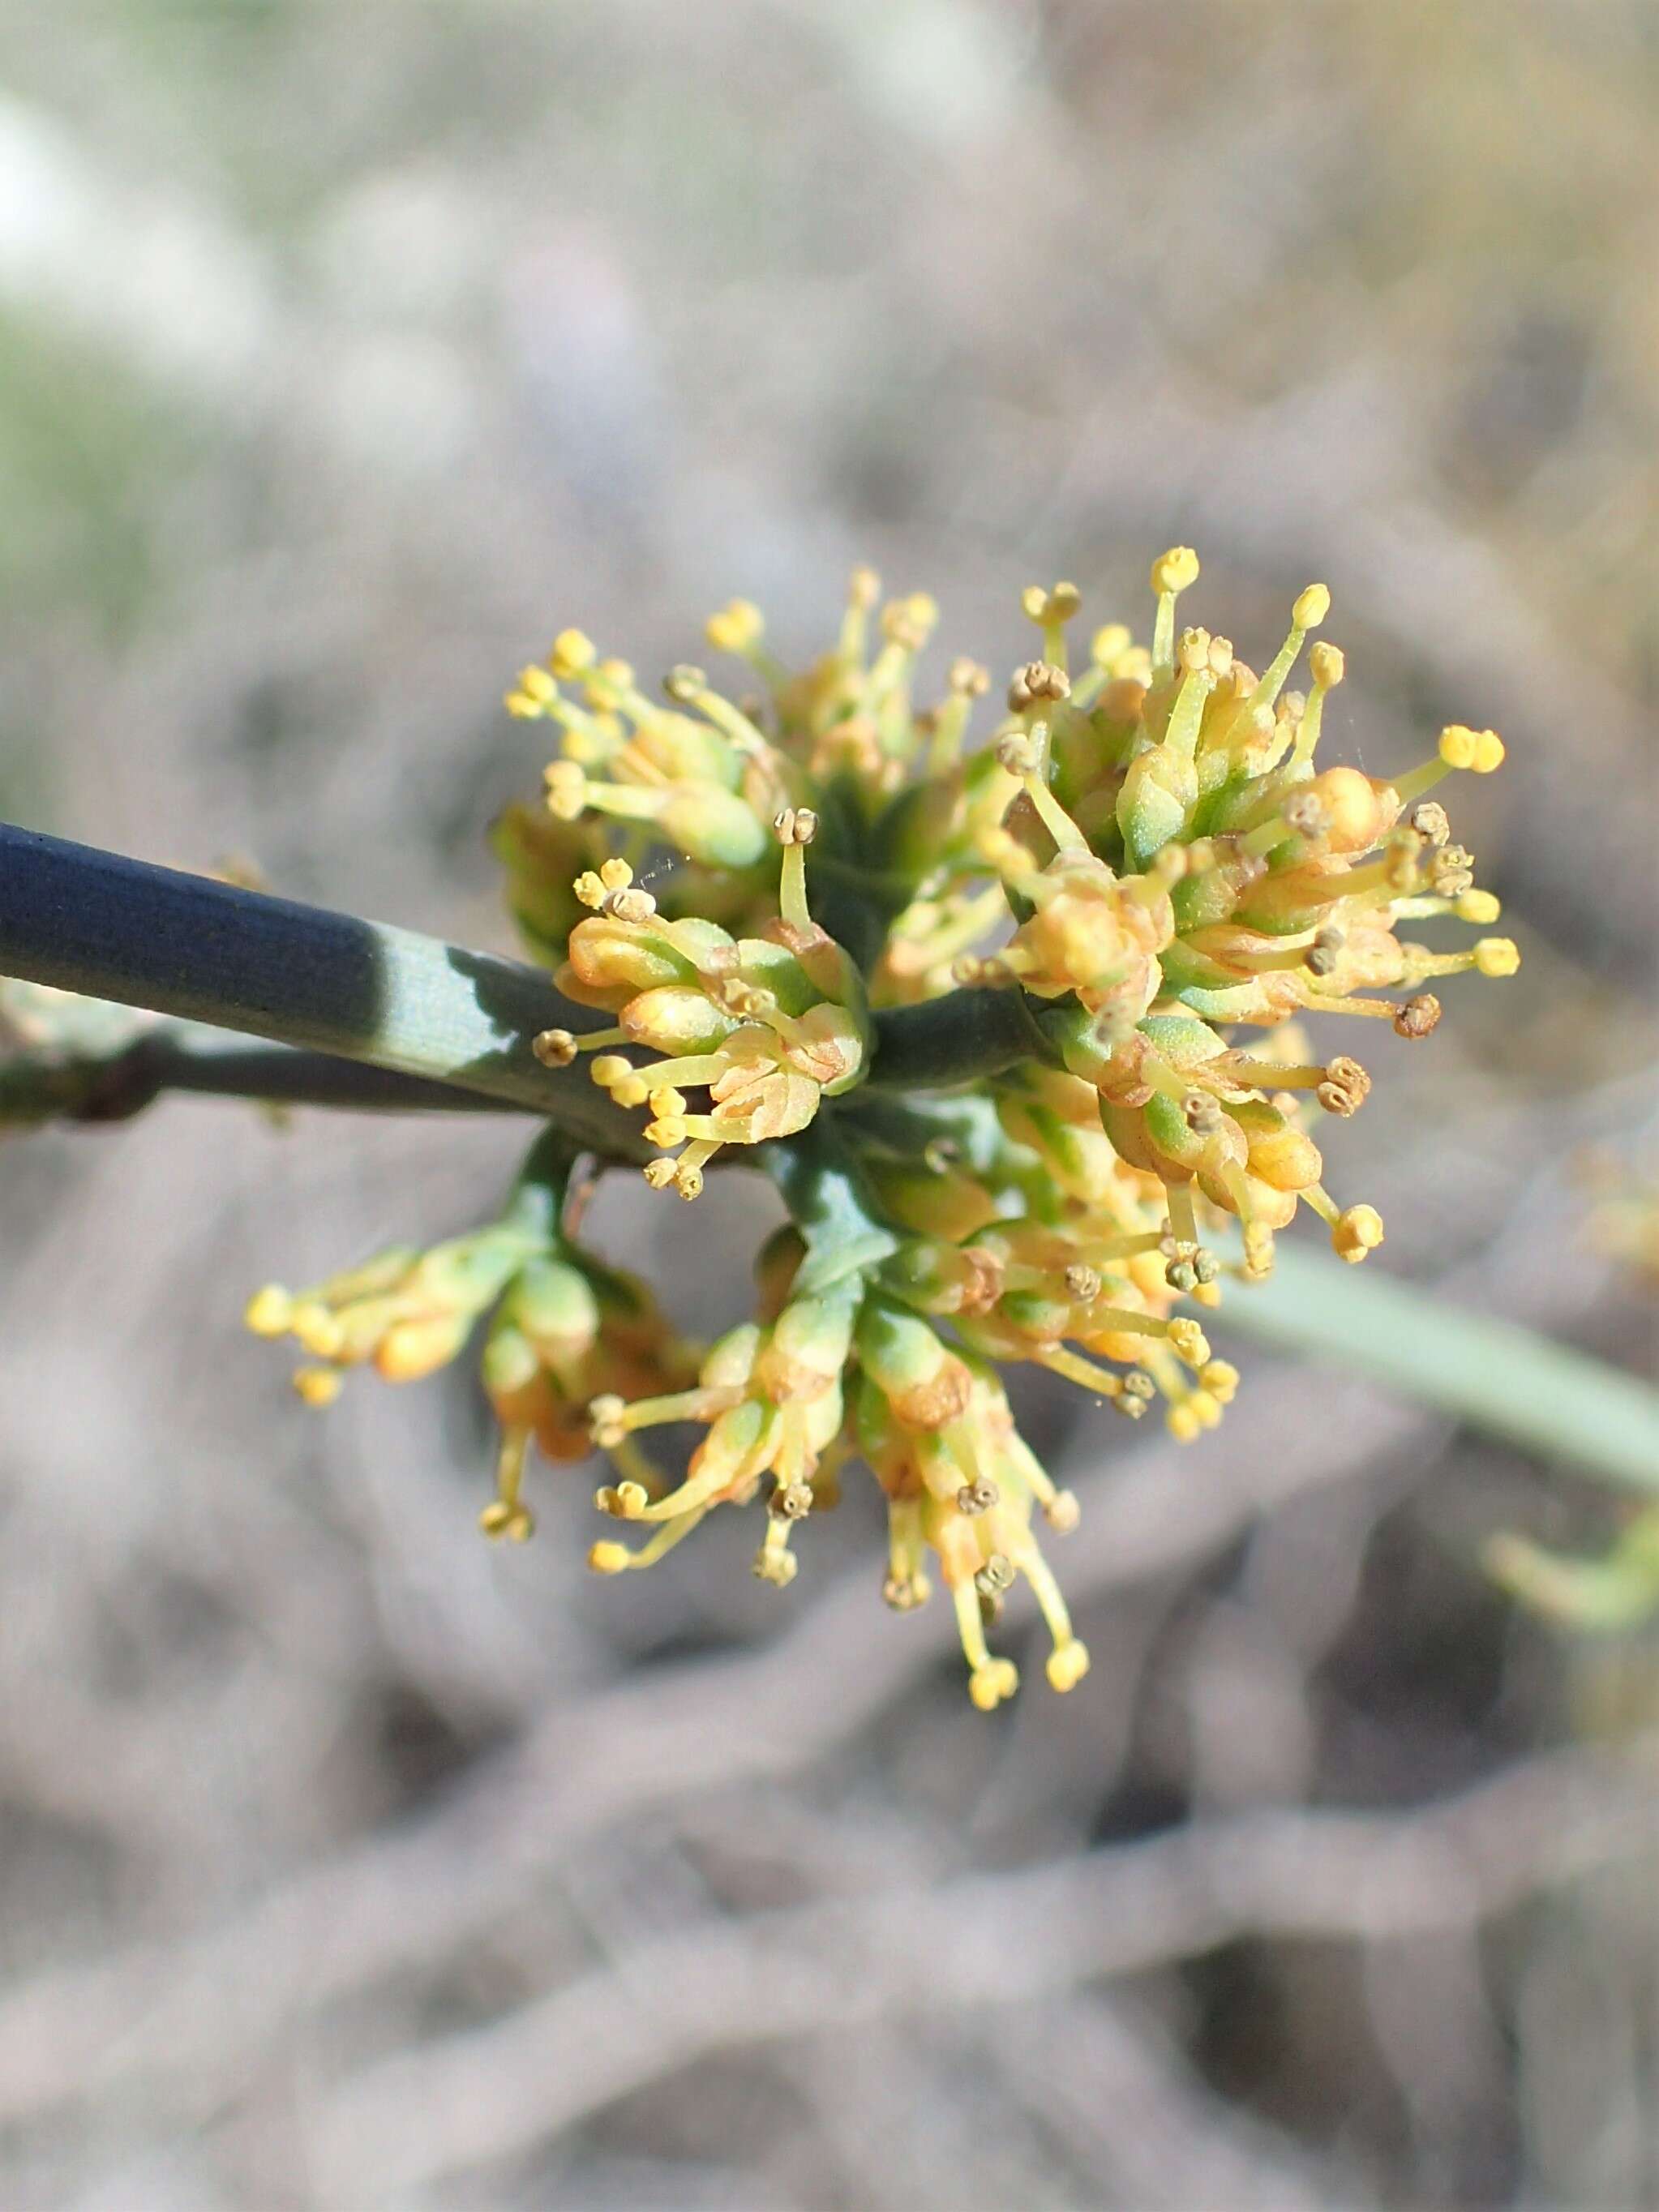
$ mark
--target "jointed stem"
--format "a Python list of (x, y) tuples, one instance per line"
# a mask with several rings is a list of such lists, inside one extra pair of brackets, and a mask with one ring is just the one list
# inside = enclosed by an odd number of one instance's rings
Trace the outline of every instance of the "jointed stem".
[[(532, 1111), (558, 1123), (584, 1148), (611, 1160), (641, 1162), (649, 1152), (638, 1125), (593, 1086), (580, 1066), (555, 1072), (535, 1060), (531, 1041), (550, 1027), (590, 1030), (604, 1018), (563, 999), (540, 969), (410, 933), (0, 824), (0, 973), (301, 1048), (289, 1054), (257, 1053), (161, 1031), (94, 1073), (59, 1068), (11, 1079), (20, 1117), (120, 1118), (165, 1088), (382, 1108), (491, 1105)], [(962, 991), (929, 1003), (878, 1013), (872, 1087), (951, 1086), (996, 1072), (1045, 1048), (1019, 992)], [(342, 1060), (377, 1073), (346, 1074)], [(0, 1074), (0, 1115), (9, 1084)]]

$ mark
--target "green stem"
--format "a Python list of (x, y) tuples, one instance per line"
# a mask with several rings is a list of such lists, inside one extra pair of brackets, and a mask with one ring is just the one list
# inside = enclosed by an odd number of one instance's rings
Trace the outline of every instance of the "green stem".
[[(562, 998), (540, 969), (397, 928), (124, 858), (0, 823), (0, 973), (246, 1034), (440, 1085), (546, 1115), (602, 1158), (641, 1162), (649, 1152), (637, 1126), (595, 1090), (580, 1066), (553, 1073), (534, 1060), (531, 1040), (545, 1027), (592, 1028), (601, 1017)], [(869, 1082), (878, 1089), (945, 1087), (970, 1082), (1030, 1056), (1052, 1056), (1021, 992), (963, 990), (923, 1005), (879, 1012)], [(194, 1052), (171, 1061), (166, 1086), (301, 1098), (304, 1073), (291, 1063), (222, 1064), (218, 1085)], [(368, 1097), (343, 1098), (349, 1085), (313, 1066), (322, 1103), (434, 1103), (433, 1097), (370, 1085)], [(266, 1079), (291, 1086), (274, 1092), (255, 1088)]]
[(844, 1136), (834, 1107), (825, 1106), (805, 1129), (790, 1139), (759, 1146), (757, 1164), (770, 1176), (807, 1244), (807, 1255), (796, 1282), (802, 1292), (820, 1291), (853, 1273), (869, 1271), (897, 1250), (900, 1239), (883, 1219)]
[(554, 1073), (535, 1060), (531, 1041), (547, 1026), (592, 1027), (597, 1017), (564, 1000), (540, 970), (410, 933), (0, 825), (0, 973), (244, 1032), (470, 1091), (556, 1120), (574, 1140), (611, 1158), (643, 1160), (648, 1150), (638, 1128), (596, 1090), (580, 1066)]
[(1659, 1492), (1659, 1395), (1635, 1378), (1512, 1323), (1440, 1301), (1432, 1293), (1375, 1272), (1308, 1255), (1281, 1238), (1273, 1273), (1264, 1283), (1238, 1286), (1207, 1326), (1237, 1330), (1364, 1373), (1538, 1457), (1559, 1456), (1625, 1486)]
[(961, 988), (919, 1005), (881, 1011), (875, 1015), (876, 1045), (868, 1082), (872, 1089), (911, 1091), (948, 1088), (999, 1073), (1026, 1059), (1052, 1060), (1054, 1055), (1024, 994), (1019, 989)]
[(511, 1103), (439, 1082), (284, 1045), (246, 1043), (206, 1026), (170, 1024), (156, 1028), (108, 1054), (21, 1052), (0, 1062), (0, 1127), (35, 1126), (57, 1120), (102, 1124), (131, 1119), (164, 1094), (184, 1093), (285, 1104), (373, 1111), (449, 1110), (514, 1111)]

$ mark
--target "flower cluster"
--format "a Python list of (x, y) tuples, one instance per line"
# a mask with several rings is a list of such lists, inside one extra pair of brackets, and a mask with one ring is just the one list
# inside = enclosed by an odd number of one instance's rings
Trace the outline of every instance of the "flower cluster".
[(532, 1152), (500, 1219), (426, 1249), (396, 1246), (298, 1293), (269, 1284), (251, 1298), (244, 1318), (257, 1335), (293, 1338), (307, 1358), (293, 1376), (297, 1394), (313, 1407), (333, 1403), (351, 1369), (369, 1364), (386, 1381), (420, 1380), (455, 1359), (489, 1316), (481, 1376), (501, 1430), (496, 1496), (479, 1516), (485, 1534), (526, 1540), (534, 1522), (520, 1493), (530, 1443), (551, 1462), (581, 1461), (591, 1451), (588, 1406), (599, 1393), (675, 1388), (695, 1370), (696, 1352), (675, 1335), (644, 1285), (595, 1261), (572, 1241), (566, 1218), (570, 1159), (559, 1144), (544, 1138)]
[[(1383, 1239), (1377, 1212), (1327, 1190), (1323, 1132), (1364, 1105), (1372, 1080), (1359, 1058), (1313, 1043), (1324, 1017), (1360, 1019), (1407, 1041), (1434, 1031), (1443, 978), (1513, 974), (1516, 946), (1492, 934), (1452, 950), (1401, 934), (1401, 924), (1498, 920), (1436, 792), (1454, 773), (1490, 774), (1504, 755), (1492, 732), (1449, 726), (1421, 764), (1388, 780), (1318, 759), (1326, 702), (1345, 675), (1341, 652), (1316, 641), (1305, 691), (1290, 678), (1330, 599), (1318, 584), (1296, 597), (1288, 636), (1260, 675), (1221, 637), (1176, 621), (1200, 564), (1181, 547), (1153, 563), (1151, 641), (1108, 623), (1073, 658), (1079, 593), (1065, 582), (1024, 594), (1038, 639), (981, 744), (969, 741), (992, 684), (978, 662), (952, 659), (936, 692), (918, 689), (938, 609), (919, 592), (883, 604), (872, 572), (855, 573), (836, 643), (803, 671), (775, 658), (758, 609), (737, 599), (708, 623), (708, 643), (747, 665), (738, 698), (685, 665), (652, 696), (628, 665), (570, 629), (508, 691), (508, 711), (558, 732), (543, 808), (514, 807), (495, 831), (514, 914), (571, 1010), (535, 1042), (550, 1067), (585, 1061), (632, 1145), (644, 1109), (650, 1183), (694, 1200), (717, 1156), (768, 1172), (793, 1220), (760, 1254), (758, 1313), (694, 1361), (638, 1288), (579, 1255), (547, 1199), (427, 1255), (394, 1254), (297, 1298), (261, 1292), (252, 1324), (294, 1333), (313, 1357), (301, 1388), (322, 1401), (356, 1360), (406, 1376), (449, 1358), (492, 1307), (483, 1375), (505, 1428), (501, 1491), (485, 1526), (524, 1534), (518, 1474), (531, 1437), (552, 1458), (609, 1454), (599, 1510), (641, 1534), (596, 1542), (591, 1565), (612, 1574), (657, 1560), (718, 1505), (764, 1499), (756, 1573), (781, 1586), (794, 1577), (796, 1524), (836, 1498), (844, 1466), (863, 1463), (887, 1500), (887, 1602), (909, 1610), (940, 1580), (951, 1598), (976, 1705), (1000, 1704), (1016, 1680), (986, 1635), (1022, 1578), (1050, 1631), (1049, 1682), (1067, 1690), (1088, 1668), (1033, 1524), (1066, 1530), (1078, 1516), (1017, 1431), (1000, 1370), (1032, 1361), (1134, 1419), (1157, 1402), (1183, 1441), (1214, 1427), (1240, 1383), (1200, 1325), (1228, 1278), (1265, 1274), (1277, 1236), (1307, 1207), (1345, 1261), (1361, 1262)], [(640, 1437), (684, 1422), (704, 1430), (681, 1480), (660, 1474)]]

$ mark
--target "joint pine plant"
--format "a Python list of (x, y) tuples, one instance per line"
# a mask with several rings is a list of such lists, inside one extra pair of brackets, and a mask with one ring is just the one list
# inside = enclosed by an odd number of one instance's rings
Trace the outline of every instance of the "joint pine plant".
[[(755, 1574), (781, 1588), (796, 1576), (798, 1530), (861, 1467), (884, 1493), (890, 1532), (882, 1596), (906, 1611), (943, 1583), (959, 1628), (973, 1703), (994, 1709), (1018, 1684), (988, 1641), (1015, 1583), (1027, 1583), (1050, 1633), (1048, 1680), (1064, 1692), (1088, 1669), (1036, 1525), (1063, 1534), (1079, 1513), (1017, 1431), (1001, 1370), (1031, 1361), (1133, 1420), (1155, 1407), (1182, 1441), (1215, 1427), (1241, 1380), (1207, 1342), (1202, 1316), (1273, 1265), (1274, 1239), (1307, 1212), (1342, 1261), (1360, 1264), (1384, 1237), (1377, 1211), (1327, 1188), (1323, 1134), (1363, 1107), (1373, 1079), (1358, 1056), (1323, 1048), (1338, 1018), (1398, 1049), (1434, 1032), (1446, 978), (1513, 975), (1517, 951), (1501, 935), (1436, 950), (1401, 926), (1498, 919), (1437, 793), (1453, 775), (1496, 770), (1504, 749), (1493, 732), (1446, 727), (1419, 767), (1390, 781), (1319, 758), (1325, 703), (1345, 674), (1341, 651), (1316, 641), (1304, 690), (1291, 678), (1330, 605), (1322, 584), (1297, 595), (1285, 641), (1259, 675), (1223, 636), (1176, 621), (1200, 563), (1180, 547), (1152, 563), (1150, 641), (1115, 622), (1094, 629), (1080, 666), (1071, 646), (1082, 599), (1068, 582), (1023, 594), (1037, 647), (988, 715), (988, 671), (956, 657), (939, 698), (922, 703), (916, 670), (939, 611), (925, 593), (882, 602), (875, 574), (856, 571), (834, 643), (801, 671), (773, 656), (759, 609), (738, 599), (708, 622), (708, 644), (742, 665), (729, 689), (682, 665), (653, 696), (629, 665), (568, 629), (506, 695), (513, 716), (549, 724), (557, 741), (541, 805), (514, 805), (495, 828), (509, 905), (528, 946), (590, 1024), (550, 1026), (534, 1042), (549, 1069), (581, 1066), (622, 1115), (643, 1114), (652, 1187), (694, 1202), (715, 1168), (750, 1164), (771, 1176), (791, 1217), (757, 1255), (755, 1317), (707, 1348), (688, 1345), (642, 1285), (584, 1250), (576, 1224), (577, 1150), (550, 1123), (498, 1220), (428, 1249), (393, 1249), (307, 1291), (260, 1290), (248, 1325), (301, 1345), (300, 1395), (323, 1407), (359, 1364), (398, 1382), (430, 1374), (483, 1334), (483, 1382), (501, 1425), (496, 1494), (479, 1516), (487, 1536), (526, 1538), (526, 1461), (610, 1457), (589, 1565), (605, 1576), (654, 1565), (720, 1505), (759, 1506)], [(653, 1455), (651, 1431), (691, 1422), (704, 1432), (683, 1473)]]

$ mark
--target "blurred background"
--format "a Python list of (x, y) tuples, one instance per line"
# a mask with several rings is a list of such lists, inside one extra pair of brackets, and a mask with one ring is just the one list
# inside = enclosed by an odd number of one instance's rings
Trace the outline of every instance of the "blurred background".
[[(1302, 583), (1327, 579), (1349, 676), (1327, 716), (1334, 752), (1389, 772), (1449, 719), (1503, 730), (1510, 764), (1453, 803), (1526, 961), (1517, 982), (1458, 988), (1432, 1045), (1378, 1052), (1376, 1097), (1335, 1147), (1340, 1191), (1386, 1213), (1387, 1268), (1638, 1369), (1653, 1360), (1652, 1307), (1588, 1234), (1587, 1151), (1654, 1174), (1656, 14), (1643, 0), (1186, 4), (1150, 0), (778, 0), (28, 5), (0, 5), (0, 814), (193, 869), (249, 860), (282, 891), (504, 950), (486, 825), (538, 778), (544, 740), (499, 710), (503, 684), (568, 622), (652, 672), (697, 652), (703, 616), (736, 591), (761, 600), (786, 653), (827, 639), (854, 558), (943, 602), (939, 657), (1024, 658), (1019, 586), (1075, 576), (1090, 619), (1148, 623), (1147, 562), (1176, 541), (1204, 556), (1188, 613), (1261, 665)], [(541, 1475), (538, 1542), (503, 1554), (477, 1540), (489, 1425), (465, 1372), (307, 1415), (238, 1316), (249, 1290), (484, 1218), (516, 1158), (511, 1126), (300, 1115), (283, 1131), (237, 1105), (178, 1100), (130, 1127), (34, 1137), (0, 1158), (0, 2197), (8, 2207), (192, 2212), (249, 2208), (1624, 2206), (1659, 2203), (1659, 1642), (1575, 1643), (1516, 1613), (1478, 1565), (1494, 1528), (1589, 1546), (1616, 1525), (1607, 1494), (1344, 1375), (1256, 1353), (1223, 1431), (1184, 1453), (1062, 1394), (1026, 1393), (1023, 1414), (1085, 1502), (1060, 1566), (1096, 1663), (1076, 1694), (974, 1714), (945, 1618), (885, 1613), (874, 1492), (813, 1528), (787, 1597), (751, 1581), (740, 1516), (622, 1587), (586, 1577), (587, 1479)], [(738, 1318), (768, 1195), (733, 1176), (690, 1211), (607, 1185), (599, 1234), (703, 1328)]]

